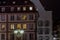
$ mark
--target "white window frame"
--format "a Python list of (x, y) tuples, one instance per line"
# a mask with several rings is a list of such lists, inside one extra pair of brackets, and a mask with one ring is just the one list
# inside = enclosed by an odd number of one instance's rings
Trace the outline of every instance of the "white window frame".
[(3, 12), (5, 12), (5, 7), (2, 7), (1, 10)]
[[(1, 15), (0, 16), (0, 22), (5, 22), (6, 22), (6, 15)], [(5, 21), (4, 19), (4, 21), (2, 21), (1, 17), (4, 16)]]

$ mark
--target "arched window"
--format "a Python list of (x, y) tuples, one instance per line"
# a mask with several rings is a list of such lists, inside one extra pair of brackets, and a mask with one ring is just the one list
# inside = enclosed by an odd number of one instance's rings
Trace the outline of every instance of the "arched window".
[(40, 20), (39, 19), (38, 24), (39, 27), (43, 26), (43, 22), (44, 21)]
[(47, 19), (45, 22), (45, 26), (49, 26), (49, 21)]

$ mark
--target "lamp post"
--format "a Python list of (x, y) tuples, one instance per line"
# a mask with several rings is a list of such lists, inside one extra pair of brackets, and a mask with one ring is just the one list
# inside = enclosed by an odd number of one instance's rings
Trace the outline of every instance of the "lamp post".
[(21, 37), (21, 40), (22, 40), (23, 34), (24, 34), (24, 30), (14, 30), (15, 37), (16, 35), (18, 38)]

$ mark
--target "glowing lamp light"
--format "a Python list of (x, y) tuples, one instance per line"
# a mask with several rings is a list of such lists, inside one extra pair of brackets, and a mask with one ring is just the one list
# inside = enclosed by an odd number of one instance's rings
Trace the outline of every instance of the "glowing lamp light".
[(16, 30), (15, 29), (14, 34), (19, 34), (17, 33), (24, 34), (24, 30)]
[(18, 32), (19, 31), (15, 30), (14, 33), (17, 34)]
[(20, 33), (23, 34), (24, 32), (24, 30), (20, 30)]
[(53, 39), (54, 40), (56, 40), (55, 36)]

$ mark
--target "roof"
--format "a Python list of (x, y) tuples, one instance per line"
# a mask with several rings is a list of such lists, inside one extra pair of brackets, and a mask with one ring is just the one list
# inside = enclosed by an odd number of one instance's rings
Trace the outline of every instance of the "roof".
[[(0, 0), (0, 13), (15, 13), (26, 12), (37, 12), (34, 5), (31, 1), (27, 0), (17, 0), (19, 1), (15, 0), (2, 0), (4, 1)], [(19, 12), (15, 9), (17, 9), (17, 7), (21, 6), (21, 10), (22, 9), (24, 8), (22, 7), (26, 5), (29, 5), (33, 7), (33, 10), (31, 11), (28, 10), (26, 11), (20, 10)], [(2, 12), (1, 9), (3, 7), (7, 8), (6, 9), (5, 12)], [(13, 12), (11, 12), (10, 8), (13, 7), (15, 8)], [(27, 10), (29, 8), (29, 6), (27, 6)]]
[(30, 5), (33, 5), (33, 3), (29, 1), (25, 0), (0, 0), (0, 6), (11, 5), (28, 5), (26, 4)]

